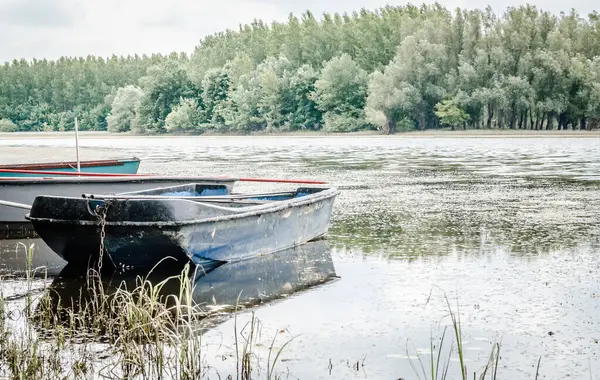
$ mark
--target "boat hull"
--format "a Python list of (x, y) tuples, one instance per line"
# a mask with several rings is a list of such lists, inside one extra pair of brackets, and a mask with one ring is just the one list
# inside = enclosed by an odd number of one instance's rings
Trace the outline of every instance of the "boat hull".
[[(31, 220), (38, 234), (57, 254), (67, 261), (84, 263), (97, 256), (102, 242), (106, 254), (117, 268), (150, 267), (168, 258), (181, 262), (191, 261), (198, 265), (209, 267), (219, 265), (224, 262), (234, 262), (272, 253), (303, 244), (327, 234), (337, 189), (328, 189), (321, 192), (304, 196), (296, 199), (262, 207), (249, 208), (247, 212), (219, 215), (219, 209), (213, 210), (209, 206), (189, 201), (149, 201), (145, 200), (124, 202), (109, 205), (104, 226), (105, 238), (100, 240), (102, 227), (97, 217), (90, 215), (90, 200), (37, 197), (31, 213)], [(202, 214), (203, 218), (199, 220), (192, 218), (196, 214)]]
[[(38, 178), (7, 180), (0, 180), (0, 200), (31, 205), (37, 195), (46, 195), (72, 197), (80, 197), (83, 193), (111, 194), (145, 190), (163, 186), (174, 186), (192, 182), (199, 183), (208, 183), (223, 184), (231, 188), (236, 181), (235, 179), (230, 179), (203, 177), (159, 177), (150, 176), (146, 177), (121, 177), (67, 178)], [(31, 224), (25, 219), (26, 210), (0, 205), (0, 232), (13, 229), (10, 225), (22, 223)]]
[[(5, 177), (48, 177), (48, 174), (42, 173), (34, 173), (37, 171), (51, 171), (53, 176), (57, 176), (61, 173), (77, 173), (77, 162), (61, 162), (59, 163), (20, 164), (16, 165), (0, 165), (0, 178)], [(137, 174), (140, 165), (140, 161), (137, 157), (132, 159), (116, 160), (108, 160), (84, 161), (80, 162), (80, 171), (84, 173), (119, 174)]]

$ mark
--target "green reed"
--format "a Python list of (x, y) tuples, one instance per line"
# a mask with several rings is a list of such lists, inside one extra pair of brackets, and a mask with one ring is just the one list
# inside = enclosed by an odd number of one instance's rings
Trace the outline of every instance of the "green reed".
[[(27, 248), (27, 268), (25, 276), (27, 293), (23, 313), (26, 318), (21, 330), (7, 323), (7, 303), (0, 287), (0, 375), (12, 379), (41, 379), (86, 378), (92, 375), (106, 378), (149, 379), (197, 379), (206, 377), (210, 367), (202, 353), (201, 322), (207, 315), (201, 306), (193, 302), (194, 276), (192, 266), (186, 265), (179, 275), (169, 277), (157, 283), (149, 281), (152, 271), (144, 277), (138, 276), (132, 289), (123, 282), (108, 293), (97, 268), (89, 268), (85, 275), (85, 283), (75, 299), (63, 299), (51, 289), (47, 289), (41, 297), (33, 297), (33, 280), (39, 268), (32, 268), (33, 246)], [(238, 333), (236, 324), (236, 343), (238, 334), (244, 342), (234, 370), (238, 379), (250, 380), (253, 376), (253, 364), (259, 365), (253, 352), (261, 323), (252, 311), (250, 322)], [(267, 365), (268, 379), (275, 378), (274, 366), (287, 343), (275, 353), (275, 360)], [(163, 291), (168, 281), (177, 281), (180, 287), (176, 293)], [(269, 351), (269, 361), (273, 350), (273, 343)], [(237, 304), (235, 318), (237, 323)]]
[[(492, 380), (496, 380), (499, 366), (501, 343), (494, 343), (487, 362), (479, 372), (474, 371), (471, 378), (468, 371), (464, 356), (465, 349), (464, 348), (462, 327), (458, 302), (456, 306), (456, 313), (453, 309), (449, 299), (445, 293), (444, 295), (446, 304), (450, 321), (450, 326), (445, 326), (438, 345), (433, 336), (430, 336), (429, 343), (429, 357), (428, 370), (425, 369), (424, 360), (417, 350), (417, 359), (420, 366), (420, 372), (415, 366), (411, 359), (411, 365), (419, 380), (422, 373), (424, 380), (444, 380), (450, 377), (449, 372), (450, 362), (454, 353), (458, 356), (459, 370), (461, 379), (466, 380), (469, 378), (483, 380), (487, 379)], [(446, 362), (442, 363), (447, 340), (452, 338), (445, 361)], [(450, 337), (448, 338), (448, 328), (451, 329)], [(409, 356), (408, 347), (407, 349), (407, 356)]]

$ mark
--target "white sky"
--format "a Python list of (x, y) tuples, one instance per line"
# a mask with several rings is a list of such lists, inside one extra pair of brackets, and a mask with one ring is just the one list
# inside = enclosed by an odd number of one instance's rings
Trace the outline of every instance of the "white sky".
[[(85, 56), (89, 54), (102, 56), (150, 53), (167, 53), (173, 51), (191, 51), (203, 36), (229, 28), (236, 29), (240, 23), (247, 23), (256, 18), (268, 21), (285, 21), (290, 11), (298, 15), (308, 8), (317, 16), (324, 12), (349, 12), (363, 8), (373, 9), (387, 4), (402, 5), (406, 1), (384, 0), (222, 0), (214, 1), (192, 0), (0, 0), (0, 62), (9, 61), (15, 58), (42, 58), (55, 59), (61, 56)], [(583, 16), (600, 7), (591, 0), (571, 0), (567, 5), (558, 0), (533, 0), (528, 2), (556, 13), (574, 8)], [(449, 7), (484, 8), (486, 3), (470, 0), (439, 0), (442, 5)], [(524, 4), (526, 0), (515, 0), (510, 3), (499, 0), (488, 0), (495, 11), (500, 14), (508, 5)]]

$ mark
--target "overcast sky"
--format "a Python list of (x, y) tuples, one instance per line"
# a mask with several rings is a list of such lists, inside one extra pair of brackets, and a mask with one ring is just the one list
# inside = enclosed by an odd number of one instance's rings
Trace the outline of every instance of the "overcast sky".
[[(324, 12), (350, 12), (363, 7), (373, 9), (387, 4), (394, 5), (405, 5), (405, 1), (383, 0), (190, 0), (0, 0), (0, 61), (9, 61), (15, 58), (42, 58), (55, 59), (61, 56), (85, 56), (89, 54), (104, 56), (179, 51), (191, 52), (202, 36), (230, 28), (237, 28), (240, 23), (247, 23), (257, 18), (267, 21), (285, 21), (290, 12), (298, 14), (309, 8), (316, 16)], [(531, 3), (556, 13), (568, 7), (573, 7), (584, 16), (598, 7), (593, 0), (573, 0), (566, 3), (558, 0), (532, 0)], [(453, 8), (457, 6), (471, 8), (482, 7), (485, 3), (474, 0), (439, 0), (446, 7)], [(488, 0), (498, 14), (509, 5), (525, 4), (525, 0), (514, 0), (510, 3), (500, 0)], [(412, 1), (416, 5), (422, 2)]]

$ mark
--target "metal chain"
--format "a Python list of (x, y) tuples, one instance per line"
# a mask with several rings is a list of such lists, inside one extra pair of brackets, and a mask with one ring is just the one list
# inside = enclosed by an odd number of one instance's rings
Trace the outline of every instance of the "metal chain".
[(98, 271), (101, 272), (103, 263), (103, 257), (105, 249), (104, 241), (106, 235), (105, 231), (106, 221), (106, 217), (108, 205), (104, 204), (105, 205), (98, 205), (96, 208), (96, 213), (98, 216), (100, 224), (100, 243), (99, 254)]

